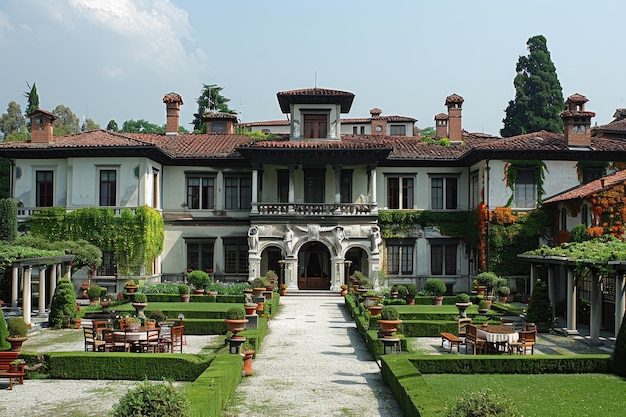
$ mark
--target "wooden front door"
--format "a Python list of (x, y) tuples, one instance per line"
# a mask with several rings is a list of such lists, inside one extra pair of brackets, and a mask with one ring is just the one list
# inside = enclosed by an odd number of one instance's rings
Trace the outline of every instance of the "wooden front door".
[(298, 284), (299, 289), (304, 290), (330, 290), (330, 255), (328, 249), (323, 245), (317, 242), (313, 242), (304, 246), (299, 253), (298, 258), (299, 269)]

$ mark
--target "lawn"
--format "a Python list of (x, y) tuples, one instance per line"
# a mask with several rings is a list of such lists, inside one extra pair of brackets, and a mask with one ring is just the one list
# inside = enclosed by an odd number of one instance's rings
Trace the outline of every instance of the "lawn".
[[(611, 417), (622, 414), (626, 408), (626, 381), (622, 378), (608, 374), (572, 374), (566, 375), (546, 374), (524, 375), (462, 375), (448, 374), (442, 375), (431, 374), (421, 376), (432, 392), (437, 392), (450, 408), (466, 393), (477, 393), (488, 387), (493, 392), (510, 397), (512, 406), (525, 417), (561, 417), (576, 416)], [(448, 416), (446, 411), (429, 413), (425, 408), (423, 417)]]

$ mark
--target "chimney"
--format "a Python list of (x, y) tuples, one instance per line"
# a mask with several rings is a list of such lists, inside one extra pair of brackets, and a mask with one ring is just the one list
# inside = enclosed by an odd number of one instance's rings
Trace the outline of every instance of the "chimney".
[(176, 93), (172, 92), (164, 95), (163, 101), (166, 105), (166, 135), (178, 135), (180, 106), (184, 104), (181, 96)]
[(447, 115), (443, 113), (438, 113), (440, 114), (435, 115), (435, 131), (436, 129), (435, 135), (438, 139), (439, 138), (447, 137), (448, 131), (448, 117)]
[(448, 108), (448, 124), (449, 128), (448, 133), (448, 137), (451, 142), (462, 142), (462, 104), (464, 101), (463, 97), (453, 94), (446, 98), (445, 104)]
[(382, 115), (382, 110), (378, 108), (374, 108), (370, 110), (371, 120), (371, 134), (376, 135), (386, 135), (386, 120), (380, 118), (381, 113)]
[(238, 122), (236, 114), (224, 113), (219, 112), (215, 113), (205, 113), (203, 116), (206, 126), (206, 133), (218, 133), (235, 134), (235, 126)]
[(565, 141), (568, 147), (591, 147), (591, 118), (595, 116), (595, 112), (585, 111), (584, 105), (589, 99), (577, 93), (568, 97), (565, 103), (567, 109), (560, 114), (563, 121)]
[(53, 122), (58, 118), (53, 114), (42, 109), (38, 109), (27, 115), (31, 120), (31, 143), (48, 143), (52, 142), (53, 134)]

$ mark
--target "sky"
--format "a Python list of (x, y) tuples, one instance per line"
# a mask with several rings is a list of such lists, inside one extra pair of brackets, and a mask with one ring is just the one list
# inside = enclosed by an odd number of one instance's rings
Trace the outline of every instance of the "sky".
[(514, 95), (515, 67), (519, 57), (527, 54), (526, 41), (534, 35), (544, 35), (565, 97), (577, 93), (587, 96), (586, 110), (597, 112), (592, 124), (609, 124), (616, 108), (626, 107), (626, 88), (621, 81), (626, 59), (621, 43), (626, 36), (626, 1), (530, 0), (519, 2), (496, 0), (399, 1), (339, 0), (294, 1), (290, 0), (233, 0), (229, 1), (175, 0), (0, 0), (0, 50), (3, 56), (0, 74), (0, 113), (5, 113), (9, 102), (16, 101), (25, 111), (27, 86), (36, 83), (42, 110), (52, 111), (59, 103), (70, 108), (80, 119), (91, 118), (103, 128), (113, 119), (121, 126), (125, 120), (143, 120), (160, 125), (165, 124), (164, 95), (173, 91), (184, 97), (179, 123), (190, 130), (203, 84), (218, 84), (232, 109), (239, 112), (239, 121), (284, 120), (276, 98), (277, 92), (314, 87), (336, 89), (356, 94), (348, 118), (369, 117), (369, 110), (377, 106), (386, 115), (400, 115), (417, 119), (417, 127), (433, 127), (435, 114), (446, 113), (445, 98), (453, 93), (463, 96), (463, 129), (499, 135), (505, 108)]

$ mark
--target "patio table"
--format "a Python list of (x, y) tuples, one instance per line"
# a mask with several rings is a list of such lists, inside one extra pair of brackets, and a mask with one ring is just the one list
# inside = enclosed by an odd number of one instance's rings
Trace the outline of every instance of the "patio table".
[(502, 351), (507, 351), (507, 346), (511, 343), (517, 342), (519, 338), (519, 334), (515, 330), (515, 329), (509, 326), (495, 325), (487, 325), (489, 326), (477, 328), (477, 337), (483, 339), (497, 351), (500, 351), (499, 347), (502, 347)]

